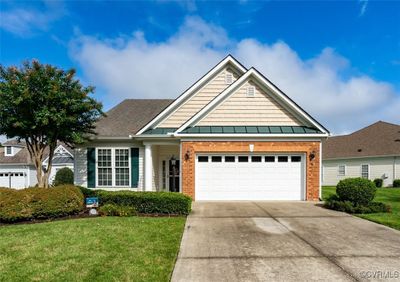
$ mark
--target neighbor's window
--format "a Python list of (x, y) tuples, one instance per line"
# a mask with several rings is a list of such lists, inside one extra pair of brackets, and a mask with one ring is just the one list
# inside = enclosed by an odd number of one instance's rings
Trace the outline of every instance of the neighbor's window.
[(129, 148), (119, 149), (97, 149), (97, 172), (98, 186), (106, 186), (113, 187), (117, 186), (124, 187), (129, 187), (130, 183), (130, 171), (129, 152)]
[(12, 155), (12, 147), (11, 146), (7, 146), (6, 149), (6, 155)]
[(346, 168), (345, 165), (339, 165), (338, 168), (338, 175), (341, 176), (345, 176), (346, 172)]
[(369, 179), (369, 165), (367, 164), (365, 165), (361, 165), (361, 177), (364, 178)]

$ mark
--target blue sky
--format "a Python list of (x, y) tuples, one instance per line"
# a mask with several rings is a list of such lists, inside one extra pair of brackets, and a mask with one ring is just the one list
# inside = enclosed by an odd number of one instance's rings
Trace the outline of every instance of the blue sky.
[(76, 68), (81, 81), (97, 87), (95, 97), (103, 102), (106, 110), (126, 98), (174, 98), (227, 54), (231, 53), (248, 67), (255, 66), (306, 109), (335, 133), (346, 133), (378, 120), (384, 120), (400, 123), (400, 2), (365, 1), (315, 2), (268, 2), (240, 1), (236, 2), (150, 1), (143, 2), (119, 1), (88, 1), (44, 2), (2, 1), (0, 9), (1, 45), (0, 49), (1, 65), (15, 65), (26, 59), (36, 58), (43, 62), (57, 65), (64, 68)]

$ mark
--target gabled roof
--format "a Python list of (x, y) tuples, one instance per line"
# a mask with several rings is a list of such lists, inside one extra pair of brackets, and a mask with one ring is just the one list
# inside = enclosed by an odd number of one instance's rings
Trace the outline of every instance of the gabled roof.
[(400, 125), (388, 123), (381, 121), (375, 123), (348, 135), (331, 137), (323, 142), (323, 160), (332, 159), (341, 159), (363, 157), (392, 156), (400, 156)]
[(142, 134), (148, 130), (153, 128), (163, 120), (166, 118), (183, 103), (189, 99), (193, 95), (202, 87), (214, 76), (225, 67), (228, 65), (235, 66), (236, 70), (242, 73), (246, 73), (247, 69), (231, 55), (228, 55), (215, 66), (207, 73), (190, 87), (186, 90), (167, 107), (150, 121), (141, 128), (136, 134), (138, 135)]
[(294, 112), (307, 124), (311, 127), (315, 127), (320, 133), (325, 135), (329, 135), (329, 131), (298, 105), (292, 100), (282, 91), (272, 83), (258, 71), (254, 68), (252, 68), (249, 70), (237, 80), (216, 97), (208, 104), (178, 129), (177, 132), (179, 134), (188, 128), (194, 126), (211, 111), (214, 109), (237, 90), (241, 85), (250, 79), (254, 80), (264, 87), (269, 90), (276, 100), (286, 105), (286, 107)]
[[(23, 141), (19, 141), (15, 139), (12, 139), (5, 142), (5, 146), (9, 146), (18, 147), (22, 148), (14, 155), (12, 156), (5, 156), (4, 152), (6, 149), (6, 147), (0, 147), (0, 165), (10, 164), (33, 165), (33, 162), (31, 158), (28, 150), (26, 147), (26, 143)], [(73, 162), (73, 149), (61, 142), (59, 142), (57, 148), (61, 146), (67, 150), (69, 155), (72, 160), (72, 164)], [(47, 149), (44, 153), (44, 161), (45, 163), (48, 157), (48, 151)], [(54, 162), (54, 159), (56, 156), (53, 159)]]
[(173, 102), (173, 100), (167, 99), (126, 99), (106, 113), (107, 117), (102, 117), (96, 124), (96, 130), (95, 130), (99, 137), (127, 137), (132, 134), (134, 134), (141, 128), (147, 124), (164, 109)]

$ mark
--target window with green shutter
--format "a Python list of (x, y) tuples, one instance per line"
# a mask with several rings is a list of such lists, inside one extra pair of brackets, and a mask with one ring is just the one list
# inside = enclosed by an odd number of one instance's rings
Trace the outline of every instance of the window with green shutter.
[(138, 187), (139, 175), (139, 149), (137, 148), (131, 148), (131, 187), (135, 188)]
[(87, 148), (87, 187), (90, 188), (95, 188), (96, 184), (96, 149), (94, 148)]

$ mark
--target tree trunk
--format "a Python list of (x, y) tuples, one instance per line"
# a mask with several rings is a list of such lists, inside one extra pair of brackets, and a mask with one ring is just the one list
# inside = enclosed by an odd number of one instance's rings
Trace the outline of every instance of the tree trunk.
[[(39, 139), (30, 137), (25, 139), (30, 156), (33, 162), (36, 169), (36, 173), (37, 183), (38, 187), (47, 188), (49, 187), (48, 179), (49, 173), (43, 169), (44, 153), (46, 148), (49, 147), (49, 157), (54, 155), (54, 151), (55, 147), (51, 145), (50, 146), (46, 144)], [(52, 163), (49, 158), (50, 165)], [(51, 166), (50, 169), (51, 171)]]

